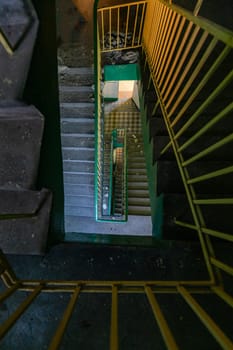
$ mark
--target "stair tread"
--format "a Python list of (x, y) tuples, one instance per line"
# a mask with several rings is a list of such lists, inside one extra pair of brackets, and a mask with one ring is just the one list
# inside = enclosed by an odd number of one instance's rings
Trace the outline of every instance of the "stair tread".
[(89, 86), (75, 86), (61, 85), (60, 83), (59, 88), (59, 89), (61, 92), (65, 91), (74, 92), (78, 91), (76, 92), (93, 92), (93, 88)]
[(69, 117), (65, 117), (67, 118), (62, 117), (61, 120), (62, 122), (66, 123), (71, 122), (88, 124), (94, 124), (94, 119), (92, 118), (81, 118)]
[(76, 75), (77, 74), (93, 74), (94, 76), (94, 71), (92, 67), (72, 67), (62, 66), (58, 66), (59, 73), (67, 73)]

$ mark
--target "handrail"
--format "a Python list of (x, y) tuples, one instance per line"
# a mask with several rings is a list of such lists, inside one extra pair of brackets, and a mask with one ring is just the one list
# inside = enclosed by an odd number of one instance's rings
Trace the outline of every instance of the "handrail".
[(213, 141), (206, 139), (207, 133), (214, 135), (220, 125), (224, 125), (232, 112), (232, 97), (229, 93), (225, 95), (225, 91), (233, 81), (232, 59), (233, 37), (233, 32), (205, 19), (200, 17), (180, 7), (162, 0), (152, 0), (148, 2), (143, 35), (143, 49), (150, 72), (149, 84), (153, 83), (168, 131), (170, 141), (161, 153), (165, 154), (172, 146), (184, 185), (192, 214), (194, 223), (184, 223), (175, 219), (177, 225), (196, 230), (200, 240), (206, 263), (211, 279), (221, 281), (219, 270), (219, 264), (215, 264), (214, 251), (211, 236), (217, 237), (225, 241), (231, 241), (231, 232), (222, 232), (221, 227), (215, 227), (210, 220), (206, 221), (206, 208), (210, 206), (218, 207), (222, 205), (232, 205), (233, 192), (226, 195), (214, 195), (208, 195), (203, 198), (196, 185), (203, 181), (207, 182), (213, 179), (220, 179), (224, 176), (233, 174), (233, 165), (221, 166), (196, 176), (191, 176), (189, 166), (193, 164), (200, 167), (196, 162), (208, 157), (213, 161), (215, 153), (221, 151), (233, 142), (232, 131), (227, 124), (222, 135), (213, 136)]
[[(123, 132), (123, 151), (122, 155), (123, 159), (122, 179), (123, 183), (122, 198), (122, 209), (123, 207), (122, 215), (116, 215), (111, 211), (113, 187), (111, 185), (113, 179), (111, 175), (104, 175), (110, 170), (111, 173), (111, 150), (110, 153), (110, 157), (106, 163), (105, 159), (107, 154), (105, 151), (105, 143), (106, 141), (104, 133), (104, 111), (103, 98), (101, 88), (101, 81), (102, 77), (101, 66), (101, 54), (99, 41), (97, 39), (95, 58), (95, 73), (96, 77), (95, 86), (95, 216), (97, 221), (106, 222), (121, 222), (127, 221), (128, 214), (127, 213), (127, 161), (127, 150), (126, 131)], [(98, 27), (96, 22), (96, 38), (98, 39)], [(122, 134), (122, 129), (118, 131)]]

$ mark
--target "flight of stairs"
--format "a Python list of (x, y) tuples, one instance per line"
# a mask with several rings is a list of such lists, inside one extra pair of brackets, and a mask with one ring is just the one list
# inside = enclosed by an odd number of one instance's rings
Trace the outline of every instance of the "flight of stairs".
[[(129, 217), (128, 222), (124, 224), (96, 222), (95, 217), (95, 205), (94, 198), (95, 192), (94, 185), (95, 139), (94, 134), (95, 130), (94, 111), (93, 84), (93, 70), (89, 67), (73, 67), (59, 66), (60, 101), (61, 123), (61, 131), (63, 162), (65, 207), (65, 232), (90, 233), (95, 233), (141, 235), (151, 235), (152, 229), (151, 225), (149, 195), (147, 181), (140, 125), (140, 114), (132, 101), (128, 105), (128, 119), (131, 112), (133, 119), (128, 127), (128, 187)], [(118, 106), (120, 113), (126, 106)], [(137, 130), (132, 129), (132, 125), (137, 125)], [(112, 130), (116, 127), (112, 125)]]
[(64, 184), (65, 204), (65, 230), (69, 229), (68, 224), (73, 217), (94, 217), (94, 170), (95, 152), (94, 145), (95, 141), (94, 136), (95, 125), (94, 120), (94, 111), (93, 90), (92, 86), (93, 82), (93, 69), (89, 67), (68, 68), (60, 65), (59, 70), (60, 102), (61, 122), (61, 133), (63, 161)]

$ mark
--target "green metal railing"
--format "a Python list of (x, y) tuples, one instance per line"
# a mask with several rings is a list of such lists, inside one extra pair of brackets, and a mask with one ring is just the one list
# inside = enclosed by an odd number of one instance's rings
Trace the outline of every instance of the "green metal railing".
[(110, 191), (109, 202), (109, 215), (114, 218), (118, 221), (127, 221), (128, 212), (127, 201), (127, 135), (125, 129), (115, 129), (112, 133), (111, 151), (110, 172), (110, 183), (109, 187)]
[[(117, 189), (118, 193), (118, 196), (113, 196), (114, 192), (116, 194), (116, 189), (112, 185), (113, 181), (117, 180), (113, 176), (111, 170), (113, 167), (113, 160), (112, 156), (114, 151), (114, 147), (112, 147), (112, 151), (107, 149), (106, 145), (108, 140), (106, 135), (104, 135), (104, 105), (101, 87), (102, 74), (101, 71), (101, 52), (98, 40), (98, 44), (96, 60), (96, 81), (95, 90), (96, 100), (95, 111), (96, 112), (95, 127), (96, 132), (95, 139), (95, 156), (96, 160), (95, 165), (95, 200), (96, 220), (99, 221), (116, 222), (127, 221), (128, 214), (127, 213), (127, 149), (126, 134), (125, 130), (117, 130), (117, 138), (120, 137), (122, 145), (122, 150), (120, 158), (118, 162), (122, 163), (122, 171), (120, 175), (121, 187)], [(115, 201), (120, 199), (121, 197), (121, 214), (113, 212), (112, 211), (116, 206)], [(119, 173), (118, 175), (118, 179), (119, 181)]]
[[(127, 211), (127, 147), (126, 138), (124, 141), (124, 147), (120, 157), (123, 164), (121, 178), (123, 182), (118, 197), (114, 196), (114, 200), (119, 201), (120, 196), (122, 200), (121, 205), (121, 210), (122, 214), (113, 215), (112, 209), (116, 207), (116, 203), (112, 203), (113, 199), (114, 188), (111, 186), (113, 178), (110, 174), (113, 164), (111, 160), (111, 155), (107, 161), (109, 149), (107, 147), (108, 141), (104, 134), (104, 103), (100, 83), (102, 79), (101, 64), (101, 53), (108, 51), (130, 49), (141, 47), (143, 25), (146, 9), (146, 0), (118, 6), (114, 6), (98, 9), (96, 19), (95, 66), (96, 79), (95, 90), (95, 107), (96, 123), (95, 127), (96, 133), (96, 140), (95, 149), (96, 155), (95, 178), (95, 197), (96, 221), (111, 221), (113, 222), (126, 221), (128, 216)], [(108, 44), (106, 47), (106, 35), (108, 39)], [(115, 40), (114, 48), (111, 40)]]

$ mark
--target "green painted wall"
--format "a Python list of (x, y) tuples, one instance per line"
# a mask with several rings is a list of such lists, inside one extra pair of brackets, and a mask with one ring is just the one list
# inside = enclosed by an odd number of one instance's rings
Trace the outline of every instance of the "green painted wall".
[(42, 147), (41, 152), (41, 157), (38, 180), (38, 188), (45, 187), (53, 191), (53, 203), (50, 228), (49, 243), (53, 243), (64, 238), (64, 201), (63, 184), (62, 161), (60, 131), (59, 97), (58, 92), (57, 58), (56, 35), (56, 0), (45, 1), (37, 0), (32, 0), (40, 22), (38, 35), (35, 47), (24, 95), (24, 100), (36, 106), (45, 117), (45, 127)]

